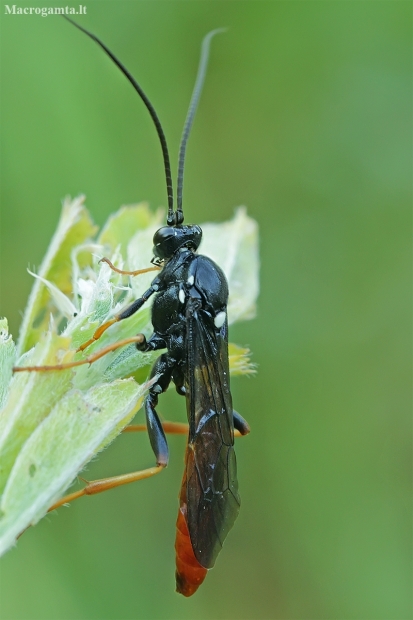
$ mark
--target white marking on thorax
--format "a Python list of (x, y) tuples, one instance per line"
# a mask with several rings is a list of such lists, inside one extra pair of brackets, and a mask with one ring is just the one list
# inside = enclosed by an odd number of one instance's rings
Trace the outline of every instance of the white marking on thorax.
[(190, 287), (191, 286), (194, 284), (194, 276), (192, 275), (188, 278), (187, 283)]
[(226, 312), (222, 311), (215, 316), (214, 323), (215, 325), (218, 329), (221, 328), (224, 323), (226, 319)]
[(178, 296), (179, 300), (183, 305), (185, 301), (185, 293), (183, 289), (180, 289), (179, 292)]

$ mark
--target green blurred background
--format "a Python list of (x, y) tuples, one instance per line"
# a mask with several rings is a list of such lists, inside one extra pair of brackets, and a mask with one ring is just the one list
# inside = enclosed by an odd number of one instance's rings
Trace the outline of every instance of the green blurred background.
[[(101, 37), (128, 66), (150, 96), (164, 125), (174, 162), (198, 62), (200, 42), (207, 31), (225, 25), (229, 32), (214, 40), (210, 68), (187, 154), (185, 201), (188, 222), (229, 219), (236, 205), (245, 204), (261, 226), (262, 291), (256, 319), (233, 327), (230, 340), (251, 346), (258, 369), (256, 378), (233, 380), (234, 405), (251, 423), (252, 435), (236, 443), (243, 508), (213, 571), (194, 598), (187, 600), (174, 593), (174, 543), (177, 496), (182, 474), (184, 439), (171, 438), (171, 466), (158, 478), (78, 502), (50, 516), (26, 534), (1, 562), (1, 615), (3, 620), (182, 619), (405, 619), (411, 617), (410, 312), (411, 48), (411, 2), (179, 1), (87, 1), (88, 15), (77, 20)], [(86, 193), (88, 206), (99, 225), (121, 205), (147, 199), (154, 208), (166, 202), (160, 148), (148, 115), (135, 93), (95, 44), (58, 17), (7, 16), (1, 3), (2, 186), (1, 309), (16, 336), (32, 281), (25, 268), (39, 265), (57, 222), (63, 196)], [(86, 469), (89, 480), (148, 466), (153, 462), (147, 438), (128, 435), (121, 437)], [(159, 409), (168, 419), (184, 419), (182, 401), (167, 393)]]

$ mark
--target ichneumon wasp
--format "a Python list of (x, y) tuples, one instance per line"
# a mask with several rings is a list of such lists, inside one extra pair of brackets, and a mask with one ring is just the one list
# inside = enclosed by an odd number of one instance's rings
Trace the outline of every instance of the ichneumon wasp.
[[(152, 315), (153, 334), (147, 340), (143, 334), (115, 343), (80, 361), (53, 366), (16, 367), (15, 371), (61, 370), (94, 361), (111, 350), (133, 341), (141, 352), (165, 350), (156, 360), (151, 373), (152, 384), (145, 400), (146, 423), (151, 445), (156, 458), (156, 467), (133, 473), (88, 483), (84, 489), (61, 499), (51, 510), (84, 494), (92, 494), (156, 474), (167, 466), (169, 457), (165, 431), (182, 432), (182, 425), (162, 425), (156, 410), (159, 394), (166, 391), (172, 380), (179, 395), (185, 396), (189, 429), (177, 524), (176, 547), (176, 577), (177, 591), (190, 597), (197, 589), (214, 563), (223, 543), (237, 516), (240, 504), (234, 447), (234, 433), (245, 435), (250, 431), (247, 422), (233, 409), (229, 381), (227, 308), (228, 286), (224, 273), (210, 258), (197, 253), (203, 233), (199, 226), (185, 224), (182, 203), (184, 167), (186, 147), (205, 77), (211, 39), (221, 30), (213, 30), (204, 38), (196, 81), (183, 131), (179, 152), (177, 187), (177, 205), (175, 210), (169, 155), (164, 132), (154, 108), (140, 86), (126, 68), (100, 39), (70, 19), (65, 18), (99, 45), (127, 78), (142, 99), (154, 123), (162, 149), (167, 189), (168, 209), (166, 224), (154, 234), (152, 268), (159, 271), (147, 291), (130, 305), (99, 327), (91, 338), (80, 347), (81, 352), (101, 337), (110, 326), (133, 315), (153, 296)], [(108, 259), (104, 259), (113, 270), (136, 276), (140, 272), (126, 272), (116, 269)]]

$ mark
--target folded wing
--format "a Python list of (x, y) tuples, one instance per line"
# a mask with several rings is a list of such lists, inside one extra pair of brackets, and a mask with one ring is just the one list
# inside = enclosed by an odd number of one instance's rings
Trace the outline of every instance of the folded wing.
[(233, 525), (238, 514), (240, 503), (238, 488), (234, 447), (234, 434), (232, 400), (230, 394), (227, 337), (227, 325), (226, 321), (219, 330), (215, 327), (213, 317), (200, 307), (198, 300), (189, 299), (187, 306), (187, 324), (186, 342), (187, 358), (185, 383), (189, 426), (189, 437), (186, 462), (186, 481), (187, 523), (195, 557), (204, 569), (212, 567), (227, 535)]

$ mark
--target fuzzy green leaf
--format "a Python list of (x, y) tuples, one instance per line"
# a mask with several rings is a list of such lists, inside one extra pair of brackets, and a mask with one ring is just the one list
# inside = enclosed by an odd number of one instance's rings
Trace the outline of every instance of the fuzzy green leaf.
[[(68, 199), (65, 200), (57, 229), (43, 261), (39, 269), (38, 275), (56, 285), (63, 293), (68, 294), (72, 288), (72, 281), (71, 252), (74, 247), (79, 245), (95, 234), (97, 229), (83, 205), (84, 197), (79, 197), (72, 202)], [(32, 289), (24, 315), (19, 335), (18, 350), (19, 355), (37, 342), (42, 332), (47, 329), (49, 308), (49, 296), (46, 288), (40, 281), (36, 281)]]

